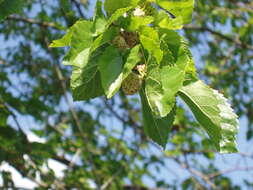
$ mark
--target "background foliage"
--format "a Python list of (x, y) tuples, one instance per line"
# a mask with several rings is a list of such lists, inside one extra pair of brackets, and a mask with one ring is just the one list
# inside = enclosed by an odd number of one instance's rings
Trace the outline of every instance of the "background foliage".
[[(94, 1), (60, 0), (55, 1), (31, 0), (21, 14), (8, 16), (6, 20), (0, 24), (0, 40), (2, 45), (0, 52), (0, 163), (14, 167), (24, 177), (32, 181), (37, 189), (90, 189), (94, 186), (98, 189), (150, 189), (154, 188), (169, 189), (252, 189), (252, 148), (248, 145), (252, 143), (253, 133), (252, 123), (253, 119), (253, 87), (253, 65), (252, 61), (253, 45), (252, 41), (253, 3), (249, 1), (228, 1), (202, 0), (196, 1), (193, 23), (185, 26), (181, 32), (191, 44), (195, 61), (201, 78), (213, 87), (220, 90), (226, 96), (231, 98), (231, 102), (237, 113), (241, 118), (241, 133), (239, 137), (239, 153), (235, 155), (227, 155), (221, 156), (211, 151), (210, 143), (206, 138), (204, 131), (198, 130), (198, 126), (190, 112), (185, 112), (182, 108), (177, 110), (177, 115), (166, 151), (163, 152), (143, 134), (140, 118), (139, 98), (134, 96), (128, 97), (120, 93), (110, 101), (100, 98), (86, 102), (73, 103), (69, 89), (70, 68), (60, 64), (63, 56), (67, 49), (49, 49), (49, 44), (53, 39), (57, 39), (64, 34), (64, 30), (72, 25), (80, 18), (88, 18), (92, 15), (89, 11), (94, 5)], [(9, 187), (15, 189), (15, 182), (8, 171), (1, 170), (2, 182), (2, 189)], [(59, 176), (55, 169), (56, 165), (49, 164), (53, 160), (64, 165), (63, 175)], [(33, 133), (40, 138), (36, 141), (31, 137)]]

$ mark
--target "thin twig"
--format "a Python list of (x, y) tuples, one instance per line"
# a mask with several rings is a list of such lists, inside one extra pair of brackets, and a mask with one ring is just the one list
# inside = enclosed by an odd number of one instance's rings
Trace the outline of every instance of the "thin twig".
[(123, 171), (123, 167), (119, 169), (118, 170), (115, 174), (114, 172), (114, 175), (110, 178), (101, 186), (100, 190), (105, 190), (110, 186), (113, 181), (118, 175), (119, 174)]
[(103, 100), (105, 105), (115, 117), (119, 120), (124, 123), (130, 123), (127, 121), (116, 112), (108, 102), (105, 98), (104, 100)]
[(85, 18), (85, 16), (82, 11), (81, 8), (82, 5), (78, 2), (75, 0), (70, 0), (75, 6), (76, 7), (79, 14), (82, 18)]
[(62, 30), (60, 26), (55, 23), (51, 22), (40, 21), (30, 18), (19, 17), (12, 15), (10, 17), (9, 15), (6, 19), (8, 20), (19, 21), (27, 23), (32, 24), (38, 25), (42, 27), (48, 27), (58, 30)]
[(208, 32), (221, 38), (231, 42), (243, 48), (246, 48), (252, 51), (253, 51), (253, 46), (250, 45), (246, 43), (244, 43), (238, 39), (237, 38), (233, 38), (225, 35), (212, 29), (207, 27), (205, 27), (191, 26), (189, 25), (184, 27), (185, 30), (194, 30), (199, 31)]
[(237, 171), (246, 171), (253, 170), (253, 166), (249, 166), (251, 167), (238, 167), (232, 168), (225, 170), (221, 171), (208, 175), (208, 178), (212, 179), (213, 178), (226, 174), (231, 173)]
[(79, 157), (79, 156), (81, 153), (81, 149), (79, 148), (76, 152), (68, 166), (69, 168), (73, 168), (73, 166), (74, 166), (76, 161)]
[(18, 121), (17, 116), (14, 112), (14, 110), (13, 112), (11, 107), (12, 106), (10, 106), (5, 103), (1, 104), (5, 107), (3, 108), (7, 108), (6, 109), (12, 117), (15, 123), (19, 130), (20, 131), (24, 133), (24, 132), (22, 128)]
[[(64, 77), (60, 68), (57, 64), (52, 65), (54, 66), (58, 80), (60, 81), (61, 86), (63, 90), (63, 95), (66, 102), (69, 108), (71, 114), (79, 132), (84, 141), (88, 142), (87, 141), (88, 137), (84, 132), (82, 129), (82, 127), (78, 117), (77, 113), (68, 97), (68, 92), (67, 87), (65, 82), (66, 80)], [(51, 47), (50, 49), (49, 44), (50, 44), (47, 37), (45, 35), (44, 40), (44, 42), (46, 46), (49, 54), (52, 58), (53, 60), (56, 59), (56, 58), (53, 53)], [(91, 165), (93, 169), (96, 169), (92, 156), (90, 154), (91, 151), (87, 150), (89, 154), (87, 155)], [(92, 174), (94, 179), (98, 186), (99, 186), (99, 183), (96, 176), (97, 176), (95, 171), (93, 170), (92, 169)], [(86, 149), (88, 147), (87, 145)]]
[(183, 168), (188, 170), (190, 174), (191, 173), (193, 176), (197, 176), (199, 177), (209, 185), (213, 188), (211, 189), (217, 189), (216, 185), (213, 183), (211, 181), (206, 175), (199, 171), (193, 168), (191, 168), (187, 162), (183, 162), (176, 158), (173, 159)]

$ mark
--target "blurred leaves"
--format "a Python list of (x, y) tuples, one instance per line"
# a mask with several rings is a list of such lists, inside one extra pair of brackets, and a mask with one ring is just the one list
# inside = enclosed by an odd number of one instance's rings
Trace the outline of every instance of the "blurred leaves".
[(11, 14), (16, 14), (20, 12), (25, 4), (25, 1), (23, 0), (1, 0), (0, 3), (0, 22), (4, 19)]

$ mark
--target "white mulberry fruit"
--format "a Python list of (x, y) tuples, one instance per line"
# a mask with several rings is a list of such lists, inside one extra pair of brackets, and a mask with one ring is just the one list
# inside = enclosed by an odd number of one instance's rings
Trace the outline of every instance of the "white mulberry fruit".
[(122, 89), (125, 94), (128, 95), (132, 95), (137, 93), (141, 88), (143, 82), (143, 78), (142, 76), (137, 74), (133, 72), (129, 74), (127, 78), (123, 81), (122, 85)]

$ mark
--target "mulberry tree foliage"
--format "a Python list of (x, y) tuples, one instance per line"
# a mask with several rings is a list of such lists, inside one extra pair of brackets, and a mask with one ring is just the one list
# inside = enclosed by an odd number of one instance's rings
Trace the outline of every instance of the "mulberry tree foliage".
[[(154, 190), (181, 189), (185, 190), (218, 189), (252, 189), (252, 170), (253, 106), (252, 33), (253, 3), (249, 0), (199, 0), (194, 2), (190, 0), (53, 0), (0, 0), (0, 185), (0, 189), (31, 189), (46, 190), (51, 189)], [(236, 135), (238, 131), (238, 122), (235, 112), (240, 116), (239, 152), (234, 154), (218, 154), (236, 152)], [(17, 171), (23, 179), (17, 178)], [(234, 112), (229, 103), (233, 105)]]
[[(51, 47), (60, 47), (69, 46), (70, 48), (68, 52), (63, 59), (63, 64), (72, 66), (73, 70), (71, 80), (71, 86), (74, 100), (82, 101), (105, 95), (108, 98), (112, 98), (121, 88), (126, 95), (131, 95), (136, 93), (140, 93), (142, 106), (144, 130), (146, 135), (161, 146), (165, 148), (170, 130), (175, 118), (176, 110), (176, 97), (179, 96), (189, 107), (197, 120), (207, 132), (213, 143), (218, 151), (224, 153), (236, 152), (236, 136), (238, 129), (238, 122), (237, 118), (224, 96), (217, 91), (213, 90), (199, 80), (191, 53), (185, 39), (178, 34), (177, 30), (190, 23), (194, 6), (194, 0), (169, 1), (161, 0), (144, 0), (122, 1), (106, 0), (103, 7), (102, 1), (97, 1), (95, 14), (92, 20), (80, 20), (73, 25), (61, 39), (52, 42)], [(104, 7), (106, 13), (102, 12)]]

